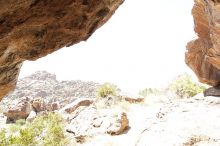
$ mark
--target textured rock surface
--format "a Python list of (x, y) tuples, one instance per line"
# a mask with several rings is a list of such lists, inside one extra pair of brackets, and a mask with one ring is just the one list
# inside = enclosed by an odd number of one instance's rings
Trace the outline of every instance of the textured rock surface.
[(216, 87), (211, 87), (207, 89), (204, 91), (204, 95), (205, 97), (208, 96), (214, 96), (219, 97), (220, 95), (220, 86), (214, 86)]
[(11, 90), (14, 89), (22, 62), (26, 60), (35, 60), (59, 49), (63, 47), (72, 45), (89, 38), (95, 30), (105, 23), (113, 14), (120, 4), (122, 4), (123, 0), (18, 0), (1, 1), (0, 2), (0, 99)]
[(70, 114), (75, 111), (78, 107), (83, 106), (88, 106), (92, 104), (93, 102), (93, 100), (92, 99), (80, 98), (82, 99), (78, 99), (72, 103), (71, 103), (67, 105), (62, 109), (60, 110), (69, 114)]
[(210, 85), (215, 86), (220, 84), (220, 1), (216, 0), (195, 0), (195, 4), (193, 9), (192, 12), (194, 18), (195, 28), (195, 32), (197, 33), (198, 37), (197, 39), (192, 41), (188, 43), (187, 47), (186, 58), (186, 62), (191, 69), (195, 72), (201, 82), (206, 83)]
[(57, 102), (54, 103), (44, 102), (47, 101), (42, 98), (37, 98), (33, 99), (22, 97), (24, 98), (19, 98), (10, 102), (8, 108), (6, 108), (3, 114), (7, 117), (8, 124), (10, 122), (14, 122), (19, 119), (26, 119), (26, 117), (29, 121), (33, 120), (36, 116), (36, 114), (42, 113), (45, 112), (49, 112), (59, 110), (59, 103)]
[(78, 80), (72, 81), (57, 81), (55, 75), (44, 71), (38, 71), (31, 75), (26, 77), (19, 80), (18, 79), (17, 85), (13, 93), (8, 94), (0, 103), (0, 107), (4, 108), (5, 107), (10, 104), (10, 102), (16, 99), (27, 97), (31, 99), (37, 99), (41, 98), (47, 103), (52, 103), (57, 102), (60, 104), (61, 108), (74, 101), (78, 98), (95, 98), (97, 93), (96, 92), (97, 88), (101, 85), (100, 84), (93, 82), (86, 82)]
[(30, 102), (27, 98), (24, 98), (17, 100), (11, 103), (11, 106), (10, 104), (8, 108), (3, 114), (7, 117), (7, 121), (8, 123), (10, 122), (14, 122), (19, 119), (26, 119), (32, 110), (32, 106)]
[(75, 136), (94, 136), (107, 133), (111, 135), (119, 135), (126, 131), (128, 129), (129, 125), (129, 121), (126, 113), (117, 110), (109, 109), (105, 110), (101, 109), (98, 109), (92, 106), (86, 107), (81, 106), (77, 108), (74, 112), (65, 116), (68, 120), (67, 120), (69, 124), (66, 127), (67, 132), (71, 133)]

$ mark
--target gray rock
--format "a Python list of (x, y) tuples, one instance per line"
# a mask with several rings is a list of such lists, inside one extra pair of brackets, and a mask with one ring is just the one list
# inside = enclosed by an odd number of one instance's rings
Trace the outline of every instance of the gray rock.
[(4, 109), (11, 101), (19, 98), (28, 97), (32, 99), (39, 98), (39, 97), (44, 99), (44, 102), (52, 104), (52, 103), (57, 102), (59, 103), (61, 108), (66, 105), (73, 102), (74, 101), (78, 98), (92, 98), (96, 97), (96, 91), (100, 84), (93, 82), (86, 82), (78, 80), (74, 81), (62, 81), (60, 82), (56, 80), (56, 75), (48, 73), (49, 72), (43, 71), (39, 71), (31, 75), (21, 79), (18, 81), (16, 89), (12, 93), (7, 96), (1, 101), (0, 106)]

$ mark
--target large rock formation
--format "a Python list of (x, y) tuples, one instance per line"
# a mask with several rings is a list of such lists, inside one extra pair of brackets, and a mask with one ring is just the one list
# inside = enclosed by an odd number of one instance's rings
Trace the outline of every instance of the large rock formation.
[(194, 18), (195, 28), (195, 32), (197, 33), (198, 37), (197, 39), (192, 41), (188, 43), (187, 47), (186, 58), (186, 62), (191, 69), (195, 72), (201, 82), (208, 84), (212, 86), (215, 86), (220, 84), (220, 1), (218, 0), (195, 0), (195, 4), (193, 8), (192, 13)]
[(13, 90), (16, 84), (18, 75), (23, 61), (28, 60), (35, 60), (66, 46), (70, 46), (84, 40), (87, 40), (95, 30), (105, 23), (113, 14), (120, 4), (122, 4), (123, 0), (10, 0), (4, 1), (0, 0), (0, 99), (10, 91)]

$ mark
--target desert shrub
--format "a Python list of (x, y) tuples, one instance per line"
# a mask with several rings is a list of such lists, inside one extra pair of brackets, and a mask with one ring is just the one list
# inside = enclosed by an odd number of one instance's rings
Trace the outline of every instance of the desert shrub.
[(109, 95), (114, 95), (114, 97), (117, 93), (117, 86), (109, 83), (106, 83), (104, 84), (97, 89), (97, 93), (99, 97), (107, 97)]
[(60, 123), (62, 122), (62, 119), (59, 115), (55, 114), (49, 114), (48, 116), (49, 118), (47, 119), (51, 121), (48, 121), (47, 128), (48, 126), (47, 132), (44, 138), (43, 139), (43, 145), (48, 146), (57, 146), (66, 145), (68, 143), (66, 138), (64, 134), (64, 129)]
[(153, 88), (147, 88), (145, 89), (140, 91), (139, 94), (141, 96), (146, 97), (150, 95), (157, 95), (161, 94), (161, 91), (159, 89)]
[(9, 131), (13, 133), (14, 133), (20, 130), (22, 127), (26, 122), (24, 119), (21, 119), (17, 120), (15, 124), (11, 124), (9, 127)]
[[(47, 114), (49, 115), (39, 116), (35, 119), (34, 119), (32, 123), (26, 123), (25, 125), (21, 125), (17, 123), (15, 124), (10, 125), (13, 126), (19, 126), (15, 128), (14, 127), (14, 131), (10, 133), (7, 133), (7, 130), (4, 130), (0, 131), (0, 146), (13, 145), (32, 146), (36, 145), (49, 146), (58, 146), (65, 145), (67, 144), (67, 140), (64, 134), (64, 130), (62, 123), (62, 119), (58, 114), (52, 113)], [(13, 133), (18, 133), (16, 134)]]
[(21, 126), (25, 124), (27, 122), (23, 119), (20, 119), (16, 121), (16, 125), (20, 125)]
[(168, 89), (173, 92), (181, 98), (187, 98), (195, 96), (195, 95), (204, 91), (205, 87), (193, 81), (191, 76), (187, 74), (184, 74), (179, 76), (169, 85)]
[(7, 141), (6, 137), (6, 133), (5, 129), (0, 129), (0, 146), (6, 146), (7, 144), (7, 142), (6, 139)]

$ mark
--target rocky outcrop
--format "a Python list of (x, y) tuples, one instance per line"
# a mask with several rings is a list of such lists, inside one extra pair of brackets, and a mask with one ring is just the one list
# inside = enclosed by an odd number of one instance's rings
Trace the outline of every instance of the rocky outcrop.
[(26, 97), (25, 99), (24, 97), (19, 99), (12, 101), (7, 109), (6, 108), (3, 114), (7, 117), (7, 123), (16, 122), (16, 120), (22, 119), (26, 119), (27, 121), (31, 121), (35, 118), (37, 114), (46, 112), (50, 112), (55, 111), (59, 109), (59, 103), (55, 102), (56, 103), (51, 103), (45, 102), (47, 101), (41, 98), (39, 98), (31, 99)]
[(201, 82), (214, 86), (219, 85), (220, 83), (220, 28), (220, 1), (216, 0), (195, 0), (195, 3), (192, 12), (194, 19), (195, 27), (195, 31), (197, 34), (198, 38), (188, 43), (187, 47), (186, 58), (185, 60), (188, 65), (196, 74)]
[(33, 109), (31, 104), (29, 100), (30, 99), (24, 98), (22, 99), (16, 101), (18, 102), (13, 102), (3, 114), (7, 117), (7, 123), (14, 122), (17, 120), (22, 119), (26, 119), (29, 115), (30, 113)]
[(80, 98), (82, 99), (78, 99), (72, 103), (69, 104), (64, 107), (60, 110), (61, 114), (63, 112), (65, 112), (69, 114), (73, 113), (78, 107), (83, 106), (88, 106), (92, 104), (93, 102), (93, 100), (92, 99)]
[(20, 69), (23, 61), (28, 60), (35, 60), (66, 46), (70, 46), (79, 42), (87, 40), (91, 36), (93, 32), (101, 26), (108, 20), (123, 1), (124, 0), (49, 0), (9, 0), (7, 1), (0, 1), (0, 99), (15, 87)]
[(97, 109), (92, 106), (87, 107), (83, 106), (85, 107), (78, 107), (73, 113), (66, 115), (67, 120), (68, 124), (66, 127), (66, 131), (73, 134), (73, 135), (77, 137), (82, 136), (89, 136), (87, 137), (95, 136), (106, 133), (112, 135), (119, 135), (126, 131), (129, 127), (129, 121), (126, 113), (124, 112), (119, 111), (110, 109), (105, 110)]
[[(45, 71), (38, 71), (33, 74), (22, 79), (18, 80), (17, 85), (13, 93), (8, 94), (0, 103), (0, 107), (4, 108), (5, 106), (9, 105), (11, 101), (17, 99), (21, 98), (26, 97), (33, 99), (35, 99), (36, 105), (34, 106), (39, 106), (41, 105), (37, 105), (37, 100), (43, 99), (48, 103), (53, 103), (58, 102), (61, 108), (65, 106), (70, 103), (74, 102), (77, 98), (95, 98), (97, 93), (96, 91), (100, 84), (94, 82), (88, 81), (89, 82), (77, 80), (73, 81), (57, 81), (56, 76), (56, 75), (49, 73)], [(39, 109), (38, 107), (35, 108)]]

